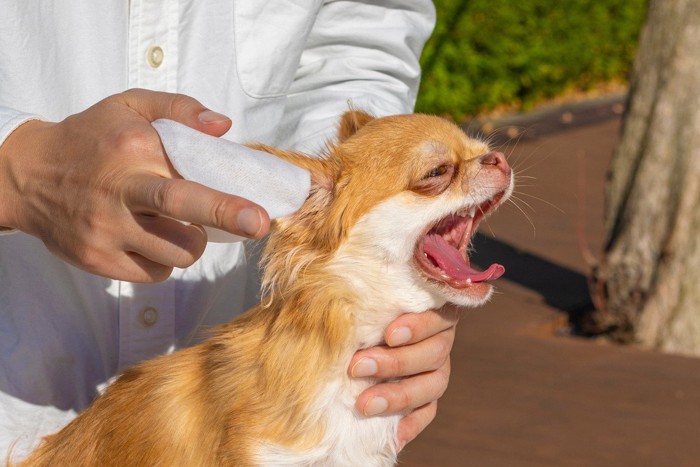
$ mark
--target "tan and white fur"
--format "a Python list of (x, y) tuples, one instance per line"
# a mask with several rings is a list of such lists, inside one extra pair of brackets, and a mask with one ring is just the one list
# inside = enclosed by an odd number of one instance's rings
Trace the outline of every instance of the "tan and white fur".
[(365, 417), (354, 409), (357, 396), (377, 380), (349, 378), (347, 367), (356, 350), (382, 343), (385, 327), (400, 314), (439, 308), (448, 302), (472, 307), (484, 303), (492, 293), (489, 281), (503, 273), (498, 264), (481, 273), (461, 265), (452, 251), (451, 260), (431, 260), (432, 251), (446, 249), (440, 237), (459, 251), (468, 267), (468, 241), (479, 220), (507, 198), (512, 190), (512, 174), (502, 154), (491, 152), (485, 143), (468, 138), (457, 126), (436, 117), (417, 114), (376, 119), (358, 110), (343, 115), (337, 139), (320, 159), (264, 146), (256, 146), (312, 171), (313, 191), (298, 214), (276, 221), (267, 245), (262, 303), (222, 328), (202, 344), (142, 363), (126, 371), (85, 411), (59, 433), (48, 437), (22, 465), (181, 466), (391, 466), (396, 462), (398, 415)]

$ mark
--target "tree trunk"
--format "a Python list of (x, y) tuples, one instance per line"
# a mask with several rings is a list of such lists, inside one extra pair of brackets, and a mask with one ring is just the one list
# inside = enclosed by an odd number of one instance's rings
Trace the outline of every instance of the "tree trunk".
[(609, 176), (606, 221), (606, 246), (600, 267), (594, 274), (594, 295), (599, 309), (591, 317), (593, 326), (618, 338), (671, 352), (700, 355), (700, 2), (696, 0), (651, 0), (646, 23), (642, 33), (632, 79), (628, 109), (625, 119), (621, 143), (613, 159)]

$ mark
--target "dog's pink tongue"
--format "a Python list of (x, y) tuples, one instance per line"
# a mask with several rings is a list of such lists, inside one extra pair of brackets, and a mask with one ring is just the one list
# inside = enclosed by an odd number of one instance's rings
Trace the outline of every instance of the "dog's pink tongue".
[(464, 259), (458, 250), (451, 245), (439, 234), (428, 234), (425, 239), (424, 244), (424, 252), (431, 257), (444, 272), (454, 279), (462, 281), (469, 279), (473, 282), (480, 282), (498, 279), (504, 274), (505, 268), (498, 264), (493, 264), (485, 271), (477, 271), (470, 267)]

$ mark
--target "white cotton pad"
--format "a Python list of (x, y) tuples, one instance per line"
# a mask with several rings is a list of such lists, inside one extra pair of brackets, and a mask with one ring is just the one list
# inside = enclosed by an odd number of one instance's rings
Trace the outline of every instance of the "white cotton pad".
[[(220, 138), (210, 136), (171, 120), (160, 119), (151, 123), (159, 134), (166, 152), (175, 169), (184, 179), (191, 180), (216, 190), (248, 199), (263, 207), (268, 213), (271, 219), (288, 216), (298, 210), (309, 195), (310, 185), (310, 176), (309, 172), (268, 153), (251, 149), (245, 146)], [(210, 242), (234, 242), (244, 240), (242, 238), (215, 228), (206, 227)]]

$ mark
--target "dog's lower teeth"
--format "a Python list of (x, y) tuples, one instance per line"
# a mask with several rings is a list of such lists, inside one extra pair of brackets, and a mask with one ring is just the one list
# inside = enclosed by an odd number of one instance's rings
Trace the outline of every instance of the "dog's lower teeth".
[(476, 206), (471, 206), (473, 207), (466, 208), (466, 207), (459, 210), (454, 214), (460, 217), (474, 217), (476, 212)]

